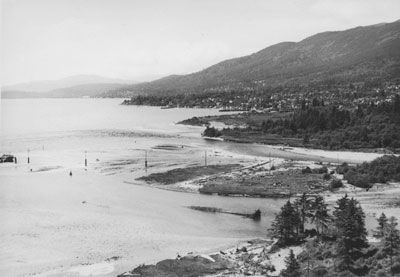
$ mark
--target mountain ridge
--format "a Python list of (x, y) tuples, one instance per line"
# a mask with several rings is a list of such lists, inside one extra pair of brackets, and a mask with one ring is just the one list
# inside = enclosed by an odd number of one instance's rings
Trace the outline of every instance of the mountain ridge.
[[(400, 20), (390, 23), (378, 24), (367, 26), (360, 26), (342, 31), (329, 31), (316, 34), (297, 42), (282, 42), (265, 48), (246, 56), (226, 60), (194, 73), (183, 75), (170, 75), (154, 81), (127, 86), (120, 88), (130, 94), (159, 94), (200, 93), (210, 91), (222, 91), (248, 89), (258, 89), (268, 86), (291, 84), (306, 84), (331, 80), (338, 82), (357, 82), (369, 79), (388, 79), (400, 77)], [(111, 96), (118, 91), (110, 91), (106, 96)]]
[(58, 79), (52, 80), (37, 80), (29, 82), (24, 82), (11, 85), (3, 86), (1, 91), (13, 91), (36, 92), (46, 92), (58, 89), (72, 87), (80, 85), (95, 84), (108, 84), (112, 83), (117, 84), (125, 84), (134, 83), (134, 82), (126, 80), (115, 78), (110, 78), (97, 75), (81, 74), (79, 75), (74, 75)]
[(124, 84), (104, 83), (95, 83), (93, 84), (84, 84), (67, 87), (60, 88), (48, 91), (40, 92), (23, 91), (13, 90), (5, 90), (1, 92), (1, 98), (5, 99), (26, 98), (70, 98), (93, 97), (100, 97), (101, 95), (106, 93), (110, 90), (119, 88), (124, 86)]

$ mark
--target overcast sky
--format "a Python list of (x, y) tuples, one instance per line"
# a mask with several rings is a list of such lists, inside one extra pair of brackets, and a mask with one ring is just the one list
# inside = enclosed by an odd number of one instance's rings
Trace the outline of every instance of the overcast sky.
[(1, 75), (3, 85), (26, 81), (56, 79), (78, 74), (93, 74), (141, 81), (172, 74), (183, 74), (195, 72), (225, 59), (250, 54), (273, 44), (284, 41), (298, 41), (316, 33), (331, 30), (342, 30), (362, 25), (368, 25), (384, 22), (392, 22), (400, 19), (400, 0), (219, 0), (2, 0), (1, 55)]

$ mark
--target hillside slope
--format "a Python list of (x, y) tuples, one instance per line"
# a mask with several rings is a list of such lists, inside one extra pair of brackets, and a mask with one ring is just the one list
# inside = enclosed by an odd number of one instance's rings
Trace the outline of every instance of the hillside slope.
[(303, 84), (325, 82), (337, 82), (344, 83), (364, 81), (368, 79), (381, 79), (385, 80), (400, 77), (400, 20), (395, 22), (355, 28), (343, 31), (318, 33), (299, 42), (284, 42), (269, 47), (250, 55), (224, 61), (196, 73), (185, 75), (173, 75), (151, 82), (127, 86), (110, 92), (106, 95), (112, 96), (123, 91), (128, 94), (177, 93), (199, 93), (209, 91), (225, 91), (233, 89), (261, 88), (268, 86), (291, 84)]

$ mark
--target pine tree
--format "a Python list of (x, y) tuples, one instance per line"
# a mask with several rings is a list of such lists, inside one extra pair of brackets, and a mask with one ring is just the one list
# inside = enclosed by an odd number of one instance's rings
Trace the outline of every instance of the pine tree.
[(398, 225), (397, 220), (395, 217), (390, 217), (389, 220), (384, 229), (384, 241), (383, 250), (390, 258), (390, 266), (392, 274), (393, 276), (393, 256), (395, 256), (400, 255), (400, 233), (398, 229), (395, 227)]
[(301, 277), (300, 265), (299, 264), (292, 250), (291, 249), (288, 257), (286, 257), (285, 261), (286, 269), (285, 269), (280, 272), (280, 276), (285, 277)]
[(354, 199), (348, 199), (347, 195), (337, 201), (338, 205), (334, 213), (338, 240), (336, 252), (337, 252), (339, 262), (338, 265), (340, 270), (348, 270), (352, 268), (353, 262), (361, 256), (362, 249), (368, 246), (367, 239), (366, 240), (367, 233), (365, 226), (365, 215), (358, 202)]
[(288, 245), (293, 242), (298, 240), (298, 236), (296, 232), (297, 228), (299, 224), (300, 220), (299, 214), (297, 212), (294, 208), (291, 202), (288, 200), (286, 204), (282, 207), (280, 212), (276, 215), (275, 219), (272, 224), (271, 229), (269, 230), (272, 238), (277, 238), (279, 243), (283, 245)]
[(275, 218), (271, 225), (271, 228), (267, 231), (269, 231), (269, 235), (273, 238), (279, 239), (278, 240), (278, 242), (282, 242), (283, 240), (283, 236), (284, 232), (283, 227), (282, 218), (280, 213), (279, 213), (275, 215)]
[(383, 237), (384, 235), (384, 230), (387, 224), (387, 220), (388, 221), (386, 216), (383, 212), (378, 219), (377, 218), (378, 224), (377, 230), (380, 237)]
[(344, 222), (344, 214), (349, 201), (347, 194), (345, 194), (345, 196), (337, 200), (337, 205), (333, 213), (335, 225), (338, 233), (340, 229), (342, 229), (345, 223)]
[(310, 218), (313, 216), (311, 212), (312, 208), (312, 202), (310, 197), (305, 193), (303, 193), (302, 196), (295, 201), (294, 204), (295, 209), (298, 211), (300, 219), (299, 229), (300, 233), (304, 233), (305, 229), (304, 224), (308, 222), (308, 218)]
[(327, 229), (327, 225), (330, 219), (330, 215), (328, 213), (327, 205), (324, 201), (324, 198), (320, 196), (316, 196), (314, 201), (312, 204), (314, 212), (314, 214), (312, 218), (312, 222), (315, 222), (316, 226), (317, 233), (320, 235), (320, 234), (324, 234), (325, 229)]

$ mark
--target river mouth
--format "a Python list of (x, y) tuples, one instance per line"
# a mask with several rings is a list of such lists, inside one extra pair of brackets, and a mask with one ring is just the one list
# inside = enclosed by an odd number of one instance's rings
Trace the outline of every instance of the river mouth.
[[(146, 186), (138, 186), (136, 179), (142, 176), (190, 166), (233, 164), (248, 165), (268, 161), (270, 156), (286, 155), (284, 159), (304, 159), (305, 155), (297, 156), (292, 153), (262, 145), (251, 145), (205, 140), (200, 137), (201, 127), (180, 126), (173, 123), (196, 115), (205, 115), (216, 112), (196, 109), (171, 109), (163, 110), (153, 107), (143, 107), (119, 106), (120, 100), (73, 99), (68, 101), (56, 100), (25, 100), (1, 101), (6, 123), (2, 125), (1, 144), (2, 153), (11, 153), (18, 157), (18, 164), (0, 164), (0, 177), (1, 237), (0, 274), (6, 276), (21, 276), (31, 274), (54, 276), (84, 276), (89, 273), (99, 276), (115, 276), (143, 263), (153, 263), (159, 260), (190, 252), (207, 253), (211, 251), (234, 246), (240, 241), (265, 236), (275, 214), (286, 200), (280, 199), (228, 197), (162, 190)], [(204, 213), (186, 208), (190, 206), (215, 207), (236, 213), (250, 213), (260, 209), (262, 215), (260, 221), (225, 213)], [(22, 110), (33, 116), (27, 119)], [(312, 154), (308, 154), (309, 161), (315, 158)], [(106, 260), (111, 257), (121, 257), (116, 260)]]

